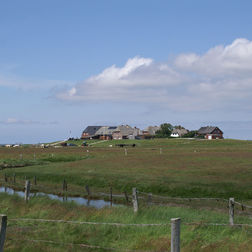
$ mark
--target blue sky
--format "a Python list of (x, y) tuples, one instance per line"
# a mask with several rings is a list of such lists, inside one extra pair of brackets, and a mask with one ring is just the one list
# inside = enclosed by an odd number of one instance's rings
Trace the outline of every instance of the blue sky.
[(73, 136), (79, 136), (85, 126), (94, 124), (111, 125), (126, 123), (143, 128), (149, 125), (157, 125), (164, 122), (183, 125), (193, 130), (205, 125), (218, 125), (222, 128), (226, 137), (245, 139), (252, 139), (252, 30), (251, 1), (140, 1), (83, 1), (45, 0), (41, 1), (14, 0), (0, 2), (0, 143), (33, 143), (65, 139), (71, 130)]

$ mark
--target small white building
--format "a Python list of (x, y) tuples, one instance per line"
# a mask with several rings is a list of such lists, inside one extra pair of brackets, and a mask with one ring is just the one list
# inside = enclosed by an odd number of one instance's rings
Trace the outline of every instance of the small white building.
[(183, 129), (173, 129), (172, 134), (171, 132), (171, 137), (181, 137), (189, 132), (187, 131), (189, 130)]

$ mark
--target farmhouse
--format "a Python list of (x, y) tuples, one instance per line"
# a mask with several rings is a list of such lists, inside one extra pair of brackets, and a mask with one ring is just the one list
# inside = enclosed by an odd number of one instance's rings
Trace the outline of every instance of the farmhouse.
[(179, 129), (175, 128), (175, 130), (174, 128), (171, 134), (171, 137), (181, 137), (189, 132), (187, 131), (189, 130), (187, 130), (183, 128)]
[(117, 126), (102, 126), (102, 128), (101, 126), (95, 134), (95, 136), (101, 140), (110, 140), (112, 139), (112, 135), (115, 130), (116, 130)]
[(158, 130), (160, 130), (160, 127), (158, 126), (148, 126), (146, 130), (144, 131), (149, 133), (146, 134), (153, 136), (154, 135), (155, 135)]
[(87, 128), (82, 132), (81, 139), (86, 139), (95, 137), (96, 132), (103, 126), (87, 126), (89, 127), (85, 127)]
[(197, 135), (205, 138), (206, 139), (222, 139), (223, 137), (223, 133), (218, 127), (212, 126), (205, 126), (207, 127), (202, 127), (198, 130)]
[(115, 130), (112, 135), (112, 138), (116, 140), (125, 139), (134, 139), (137, 133), (135, 132), (138, 132), (131, 127), (132, 126), (126, 125), (122, 125), (118, 126)]

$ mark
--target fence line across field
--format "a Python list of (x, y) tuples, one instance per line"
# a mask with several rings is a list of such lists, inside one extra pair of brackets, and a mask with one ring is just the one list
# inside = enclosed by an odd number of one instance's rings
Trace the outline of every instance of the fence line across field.
[[(78, 224), (99, 225), (122, 226), (147, 227), (145, 226), (164, 226), (171, 225), (171, 252), (180, 252), (180, 232), (181, 218), (172, 218), (170, 223), (157, 224), (147, 224), (125, 223), (116, 223), (94, 222), (69, 221), (61, 220), (38, 219), (14, 218), (10, 218), (9, 221), (21, 221), (38, 222), (42, 222), (49, 223), (47, 222), (58, 223)], [(103, 247), (96, 245), (92, 245), (80, 243), (78, 244), (53, 241), (33, 239), (19, 239), (19, 240), (35, 242), (43, 242), (63, 245), (74, 246), (80, 246), (89, 248), (98, 249), (118, 251), (144, 251), (142, 250), (135, 250), (120, 248), (119, 249), (115, 248), (109, 248)], [(231, 223), (227, 224), (221, 223), (181, 223), (185, 225), (210, 226), (218, 226), (241, 227), (252, 227), (252, 224), (237, 224)], [(6, 231), (7, 225), (7, 215), (2, 215), (1, 223), (0, 243), (1, 241), (0, 252), (3, 252)], [(233, 202), (233, 198), (230, 198), (230, 202)], [(133, 191), (135, 191), (135, 187)], [(11, 240), (13, 239), (8, 239)]]
[[(138, 227), (159, 226), (168, 226), (172, 224), (168, 223), (123, 223), (103, 222), (95, 222), (81, 221), (61, 220), (49, 219), (45, 219), (19, 218), (9, 218), (8, 221), (12, 221), (19, 222), (17, 221), (34, 222), (44, 222), (49, 223), (47, 222), (57, 223), (76, 224), (80, 224), (80, 225), (84, 224), (91, 225), (100, 225), (119, 226), (134, 226)], [(227, 223), (213, 223), (193, 222), (189, 223), (185, 222), (181, 222), (182, 225), (191, 226), (223, 226), (246, 227), (252, 227), (252, 224), (241, 223), (237, 224), (233, 224), (231, 225)]]
[(137, 226), (141, 227), (152, 226), (166, 226), (171, 224), (169, 223), (150, 223), (152, 224), (144, 223), (140, 224), (134, 223), (115, 223), (101, 222), (97, 222), (79, 221), (73, 221), (61, 220), (43, 219), (39, 219), (21, 218), (12, 218), (8, 220), (11, 221), (19, 221), (38, 222), (48, 222), (59, 223), (78, 224), (83, 225), (81, 224), (94, 225), (101, 225), (120, 226)]
[(211, 200), (222, 201), (220, 200), (228, 202), (228, 200), (223, 198), (201, 198), (203, 197), (199, 198), (193, 198), (177, 197), (173, 197), (158, 195), (150, 193), (146, 193), (141, 191), (138, 191), (138, 193), (148, 196), (151, 194), (151, 196), (165, 199), (182, 200)]
[[(141, 191), (137, 191), (137, 194), (140, 194), (148, 196), (148, 203), (158, 203), (152, 201), (152, 198), (157, 198), (169, 200), (184, 200), (188, 201), (195, 200), (209, 200), (220, 201), (229, 202), (229, 200), (222, 198), (203, 198), (205, 197), (195, 198), (173, 197), (158, 195), (150, 193), (146, 193)], [(134, 198), (134, 195), (129, 197), (125, 191), (123, 196), (123, 194), (114, 194), (112, 193), (112, 189), (110, 186), (110, 193), (100, 192), (95, 192), (91, 194), (89, 187), (86, 185), (85, 189), (86, 189), (88, 196), (105, 196), (110, 197), (110, 202), (111, 200), (112, 202), (113, 198), (125, 198), (128, 203), (129, 198)], [(48, 187), (42, 185), (38, 185), (37, 182), (37, 178), (35, 175), (34, 179), (34, 183), (32, 184), (27, 184), (27, 179), (26, 182), (25, 186), (26, 200), (29, 196), (31, 186), (35, 187), (36, 188), (42, 188), (48, 191)], [(68, 191), (68, 185), (66, 180), (64, 179), (63, 181), (63, 185), (62, 190), (65, 194), (67, 192), (76, 193), (82, 193), (79, 191)], [(234, 204), (240, 205), (242, 208), (242, 210), (248, 209), (252, 209), (252, 206), (236, 201), (234, 201)], [(6, 182), (7, 180), (6, 173), (4, 176), (4, 181)], [(142, 197), (138, 195), (136, 199), (143, 199)], [(16, 184), (21, 185), (21, 183), (13, 182)], [(16, 180), (16, 175), (14, 176), (15, 180), (14, 181)], [(27, 190), (29, 191), (27, 196)]]

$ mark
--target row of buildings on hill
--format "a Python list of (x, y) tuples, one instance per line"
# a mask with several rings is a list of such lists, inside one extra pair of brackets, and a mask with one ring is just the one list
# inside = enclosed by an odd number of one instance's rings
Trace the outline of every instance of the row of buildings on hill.
[[(89, 126), (82, 132), (81, 139), (92, 139), (109, 140), (116, 139), (114, 140), (129, 139), (138, 139), (149, 138), (155, 136), (157, 131), (160, 130), (160, 126), (150, 126), (143, 130), (136, 127), (132, 127), (128, 125), (122, 125), (118, 126)], [(223, 133), (218, 127), (212, 126), (208, 126), (206, 127), (202, 127), (197, 131), (195, 131), (196, 136), (203, 138), (210, 139), (223, 139)], [(172, 131), (170, 137), (182, 137), (190, 132), (182, 127), (177, 128), (175, 127)]]
[(160, 129), (160, 127), (156, 126), (150, 126), (145, 130), (140, 130), (140, 129), (136, 127), (132, 127), (128, 125), (122, 125), (118, 126), (88, 126), (82, 133), (81, 138), (84, 139), (90, 139), (90, 138), (94, 139), (109, 140), (114, 139), (118, 140), (123, 139), (135, 139), (139, 138), (140, 139), (145, 137), (146, 136), (154, 136), (156, 132), (156, 131)]

